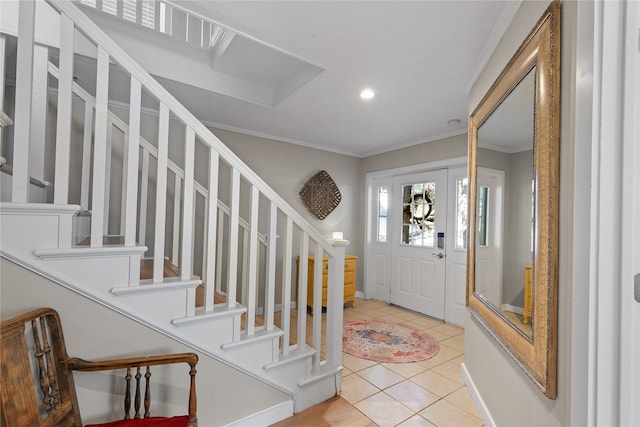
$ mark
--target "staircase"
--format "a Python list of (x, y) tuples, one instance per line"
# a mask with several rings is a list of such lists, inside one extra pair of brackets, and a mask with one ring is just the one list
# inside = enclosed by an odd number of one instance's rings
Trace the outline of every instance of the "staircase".
[[(2, 4), (0, 24), (0, 104), (3, 108), (2, 157), (2, 187), (0, 210), (2, 237), (0, 254), (4, 260), (19, 265), (110, 310), (122, 314), (239, 371), (290, 395), (294, 413), (331, 397), (341, 388), (343, 273), (346, 241), (328, 241), (278, 195), (74, 4), (63, 0), (27, 0)], [(307, 262), (295, 263), (310, 256), (328, 259), (329, 279), (326, 314), (312, 317), (306, 313)], [(322, 313), (321, 287), (316, 287), (314, 313)], [(322, 263), (315, 263), (315, 283), (322, 283)], [(216, 420), (200, 419), (201, 425), (217, 425)], [(113, 99), (125, 92), (126, 102)], [(199, 376), (198, 381), (216, 381)]]

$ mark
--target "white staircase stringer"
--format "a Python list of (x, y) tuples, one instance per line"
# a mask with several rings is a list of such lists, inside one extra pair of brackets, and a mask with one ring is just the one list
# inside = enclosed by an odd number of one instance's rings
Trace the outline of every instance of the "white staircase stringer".
[[(288, 360), (278, 360), (279, 341), (284, 332), (276, 328), (272, 331), (258, 331), (254, 336), (248, 337), (243, 333), (240, 341), (233, 341), (232, 327), (239, 328), (240, 316), (246, 309), (242, 308), (234, 317), (227, 314), (236, 311), (221, 307), (224, 311), (217, 313), (219, 319), (229, 318), (231, 323), (227, 323), (226, 329), (219, 329), (220, 323), (203, 320), (197, 321), (182, 319), (178, 321), (175, 333), (204, 346), (212, 353), (223, 359), (227, 360), (258, 377), (270, 384), (293, 396), (297, 396), (300, 392), (301, 379), (307, 378), (311, 368), (311, 358), (317, 353), (308, 345), (302, 353), (291, 352)], [(225, 338), (221, 344), (218, 338), (213, 343), (209, 337), (214, 333)], [(201, 312), (195, 317), (207, 315)], [(311, 404), (320, 402), (325, 399), (315, 401)], [(208, 316), (215, 316), (215, 311)]]
[[(127, 251), (134, 248), (114, 248), (55, 250), (37, 250), (42, 258), (18, 253), (3, 247), (2, 256), (85, 297), (130, 318), (250, 375), (294, 397), (294, 407), (299, 410), (297, 395), (301, 394), (300, 379), (305, 378), (310, 370), (310, 359), (316, 352), (308, 347), (305, 353), (288, 361), (274, 360), (282, 333), (278, 330), (252, 338), (245, 337), (240, 344), (234, 341), (234, 330), (239, 329), (240, 317), (246, 310), (241, 306), (234, 310), (225, 310), (209, 315), (198, 313), (202, 320), (185, 322), (178, 327), (171, 320), (184, 318), (185, 304), (190, 299), (184, 296), (185, 289), (194, 289), (200, 282), (180, 283), (172, 289), (170, 284), (142, 284), (138, 286), (114, 286), (108, 280), (122, 280), (127, 277), (128, 265), (127, 256), (109, 256), (119, 250)], [(336, 393), (331, 383), (327, 390), (321, 390), (321, 395), (331, 397)], [(140, 253), (128, 256), (139, 262)], [(324, 397), (320, 400), (313, 400), (310, 404), (318, 403), (328, 397)]]
[[(310, 359), (315, 353), (314, 349), (303, 354), (297, 359), (278, 361), (278, 346), (282, 331), (277, 329), (268, 333), (258, 333), (253, 337), (241, 336), (239, 342), (240, 316), (247, 310), (240, 306), (233, 310), (222, 310), (217, 306), (211, 314), (202, 311), (188, 315), (195, 305), (195, 287), (200, 284), (199, 280), (186, 281), (167, 279), (161, 284), (145, 282), (133, 287), (139, 277), (140, 260), (146, 247), (91, 247), (60, 248), (59, 241), (71, 241), (71, 219), (79, 210), (79, 206), (27, 205), (2, 204), (0, 219), (2, 226), (2, 255), (32, 271), (160, 332), (229, 364), (293, 396), (300, 392), (300, 379), (307, 378), (310, 370)], [(60, 227), (65, 222), (69, 223), (69, 227)], [(32, 249), (38, 247), (53, 248), (57, 249)], [(60, 234), (70, 236), (63, 239)]]
[(106, 298), (105, 294), (99, 295), (88, 288), (68, 277), (64, 277), (52, 269), (52, 265), (44, 261), (39, 261), (13, 253), (3, 247), (0, 251), (0, 256), (24, 268), (57, 284), (152, 329), (193, 349), (209, 356), (228, 366), (238, 370), (295, 398), (295, 392), (282, 386), (277, 383), (273, 383), (253, 370), (248, 369), (224, 356), (224, 352), (221, 350), (222, 342), (230, 340), (230, 335), (225, 336), (225, 331), (231, 330), (232, 318), (222, 316), (215, 319), (193, 324), (202, 326), (198, 333), (189, 333), (189, 328), (176, 328), (168, 318), (163, 322), (159, 322), (155, 319), (150, 319), (148, 314), (139, 309), (139, 304), (127, 304), (128, 298), (120, 298), (110, 294)]

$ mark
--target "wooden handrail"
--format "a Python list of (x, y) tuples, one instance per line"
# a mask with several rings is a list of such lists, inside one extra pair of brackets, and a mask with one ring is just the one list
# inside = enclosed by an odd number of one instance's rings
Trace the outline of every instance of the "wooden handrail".
[(71, 358), (67, 360), (67, 366), (71, 369), (78, 371), (93, 372), (105, 370), (120, 369), (129, 367), (148, 366), (152, 366), (179, 363), (188, 363), (192, 368), (195, 367), (198, 361), (198, 356), (194, 353), (181, 353), (179, 354), (171, 354), (148, 356), (143, 356), (131, 358), (114, 359), (97, 361), (87, 361), (80, 358)]

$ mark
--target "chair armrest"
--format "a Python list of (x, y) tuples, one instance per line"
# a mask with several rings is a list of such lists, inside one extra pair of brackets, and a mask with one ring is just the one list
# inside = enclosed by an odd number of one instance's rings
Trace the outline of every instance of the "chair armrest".
[(181, 353), (179, 354), (171, 354), (114, 359), (95, 361), (88, 361), (78, 358), (68, 358), (67, 365), (70, 369), (78, 371), (90, 372), (147, 366), (151, 366), (180, 363), (188, 363), (193, 369), (198, 361), (198, 356), (194, 353)]
[[(88, 361), (78, 358), (69, 358), (65, 361), (69, 369), (84, 372), (91, 372), (121, 369), (127, 369), (127, 377), (125, 377), (127, 384), (125, 395), (125, 418), (129, 418), (129, 412), (131, 405), (131, 398), (129, 381), (131, 377), (128, 372), (131, 368), (135, 368), (146, 367), (148, 372), (148, 367), (152, 366), (182, 363), (187, 363), (190, 367), (190, 385), (188, 407), (188, 412), (191, 427), (197, 427), (197, 418), (196, 414), (197, 408), (196, 388), (195, 384), (196, 366), (199, 357), (194, 353), (179, 353), (177, 354), (169, 354), (94, 361)], [(140, 379), (141, 375), (136, 375), (135, 382), (135, 418), (139, 418), (140, 402)], [(150, 399), (149, 382), (149, 376), (146, 376), (147, 380), (147, 385), (144, 398), (145, 417), (149, 416)]]

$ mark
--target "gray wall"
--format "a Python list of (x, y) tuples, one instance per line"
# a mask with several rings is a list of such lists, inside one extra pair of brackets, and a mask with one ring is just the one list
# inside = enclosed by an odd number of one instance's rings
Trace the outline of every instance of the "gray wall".
[(466, 156), (468, 152), (467, 135), (465, 132), (464, 134), (458, 135), (400, 149), (367, 157), (362, 160), (362, 179), (369, 172), (379, 171), (447, 159)]
[[(351, 242), (346, 252), (358, 256), (357, 290), (363, 291), (363, 275), (365, 211), (366, 173), (459, 157), (464, 157), (467, 153), (467, 134), (446, 138), (364, 158), (357, 158), (230, 131), (212, 128), (213, 133), (224, 143), (314, 226), (318, 228), (325, 236), (330, 237), (332, 231), (343, 231), (345, 239)], [(301, 188), (310, 177), (320, 170), (327, 170), (338, 186), (342, 195), (342, 202), (325, 220), (321, 221), (312, 216), (301, 202), (298, 194)], [(489, 161), (489, 166), (495, 165)]]
[[(573, 242), (572, 218), (574, 214), (573, 207), (575, 141), (572, 137), (575, 85), (573, 80), (575, 73), (575, 43), (577, 2), (564, 2), (560, 5), (562, 10), (561, 114), (560, 205), (560, 234), (558, 316), (558, 353), (557, 400), (551, 400), (545, 397), (514, 361), (486, 331), (468, 313), (465, 323), (465, 364), (477, 389), (497, 426), (570, 426), (571, 391), (570, 386), (570, 342), (572, 334), (581, 332), (583, 325), (570, 325), (572, 307), (570, 298), (572, 282)], [(473, 111), (482, 97), (547, 7), (549, 2), (525, 1), (516, 15), (508, 30), (470, 93), (469, 112)]]
[[(362, 290), (362, 270), (363, 250), (362, 239), (358, 238), (363, 222), (364, 213), (359, 203), (361, 190), (359, 186), (360, 164), (359, 158), (338, 154), (220, 129), (212, 129), (213, 133), (253, 170), (286, 201), (295, 209), (315, 228), (326, 237), (331, 238), (332, 231), (342, 231), (345, 239), (350, 241), (350, 245), (346, 248), (346, 253), (358, 256), (356, 281), (358, 290)], [(299, 192), (307, 181), (320, 170), (326, 170), (339, 188), (341, 195), (341, 203), (323, 220), (319, 220), (309, 212), (300, 199)], [(294, 251), (298, 250), (298, 245), (294, 239)], [(295, 270), (292, 277), (296, 277)]]

